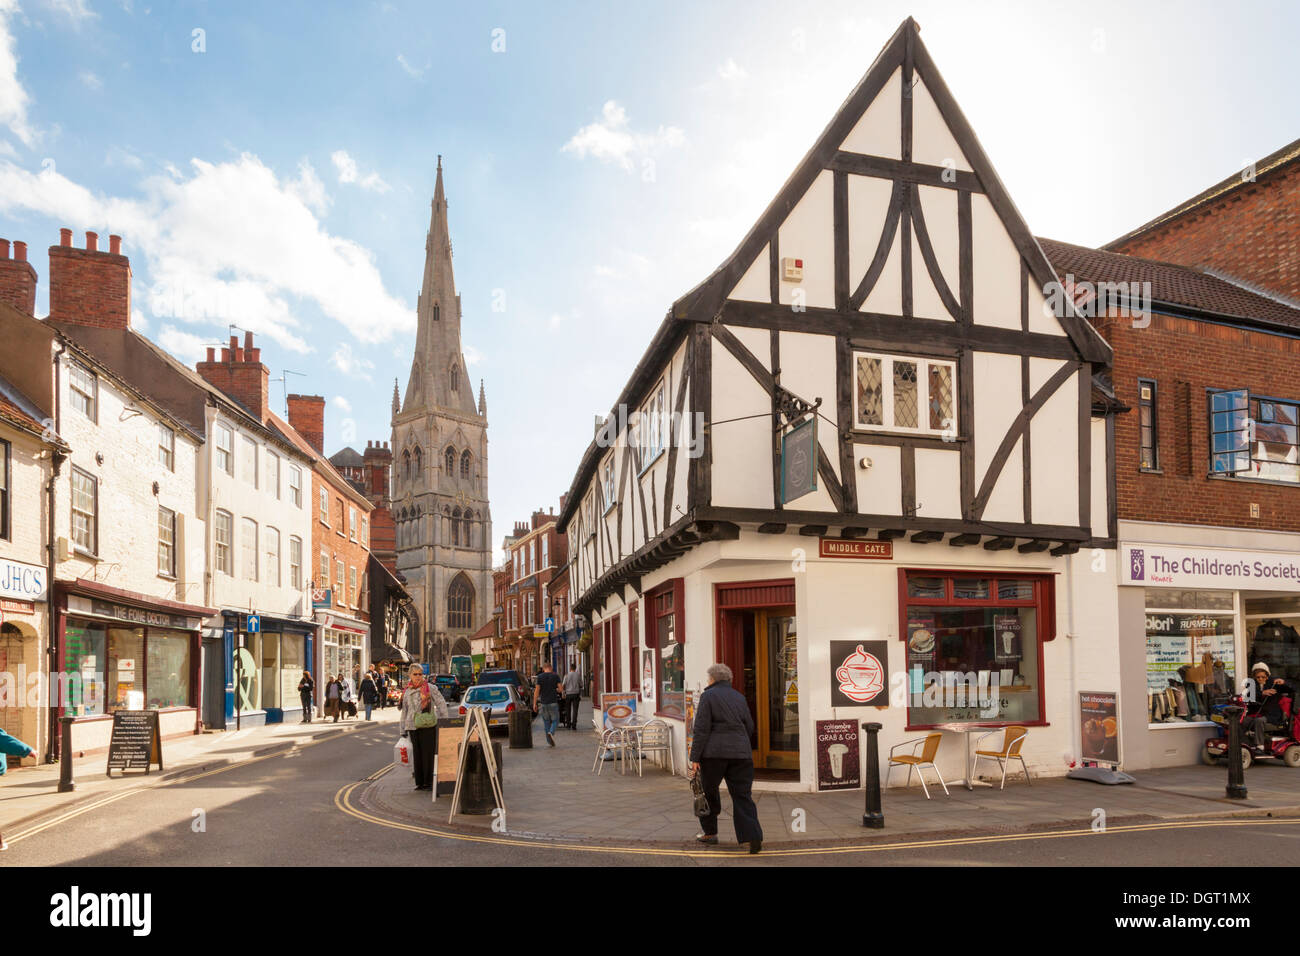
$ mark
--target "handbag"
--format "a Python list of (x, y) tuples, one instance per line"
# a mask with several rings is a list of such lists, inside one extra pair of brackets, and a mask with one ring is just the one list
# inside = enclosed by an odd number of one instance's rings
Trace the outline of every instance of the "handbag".
[(413, 720), (413, 725), (414, 729), (423, 729), (436, 728), (438, 725), (438, 718), (436, 713), (420, 711), (416, 714)]
[(696, 816), (703, 818), (711, 815), (711, 810), (699, 774), (697, 773), (689, 778), (693, 799), (693, 809)]

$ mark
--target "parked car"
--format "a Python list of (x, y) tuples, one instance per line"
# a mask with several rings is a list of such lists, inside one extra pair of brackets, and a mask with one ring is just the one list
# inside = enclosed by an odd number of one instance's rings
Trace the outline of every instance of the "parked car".
[(435, 678), (435, 685), (444, 699), (450, 702), (459, 701), (463, 692), (463, 688), (455, 675), (449, 674), (437, 674)]
[(489, 728), (508, 728), (509, 714), (517, 710), (532, 712), (515, 684), (501, 683), (498, 684), (479, 684), (467, 689), (459, 706), (459, 714), (466, 717), (470, 708), (479, 708), (487, 710)]
[(527, 701), (531, 701), (532, 691), (532, 682), (515, 669), (486, 669), (480, 673), (477, 681), (478, 685), (493, 684), (511, 684), (517, 687), (522, 697)]

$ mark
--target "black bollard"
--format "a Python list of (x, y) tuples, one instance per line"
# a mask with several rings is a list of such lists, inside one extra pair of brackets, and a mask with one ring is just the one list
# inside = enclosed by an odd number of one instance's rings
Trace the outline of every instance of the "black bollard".
[(1246, 799), (1248, 792), (1244, 782), (1244, 771), (1242, 763), (1241, 718), (1244, 708), (1238, 705), (1231, 705), (1223, 709), (1228, 721), (1228, 782), (1225, 793), (1229, 799)]
[(865, 827), (876, 829), (884, 828), (880, 782), (878, 741), (877, 736), (882, 727), (880, 723), (873, 722), (861, 724), (867, 735), (867, 749), (865, 783), (865, 808), (861, 824)]
[(57, 791), (61, 793), (74, 791), (76, 787), (73, 776), (72, 755), (72, 726), (75, 718), (71, 716), (63, 716), (60, 718), (61, 726), (60, 762), (60, 773)]

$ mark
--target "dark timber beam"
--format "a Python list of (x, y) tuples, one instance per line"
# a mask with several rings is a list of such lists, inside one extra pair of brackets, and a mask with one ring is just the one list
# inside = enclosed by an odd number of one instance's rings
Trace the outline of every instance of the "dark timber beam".
[(841, 529), (840, 534), (841, 538), (846, 539), (865, 538), (870, 532), (870, 528), (862, 527), (849, 526)]
[(757, 531), (763, 534), (780, 534), (786, 532), (787, 525), (783, 523), (771, 522), (766, 522), (758, 526)]
[(1073, 554), (1078, 552), (1080, 545), (1076, 542), (1065, 542), (1051, 549), (1050, 553), (1055, 556), (1064, 556)]
[(979, 544), (982, 535), (976, 534), (960, 534), (949, 539), (948, 544), (955, 547), (961, 547)]
[(1008, 550), (1015, 546), (1015, 538), (1004, 536), (998, 536), (984, 543), (983, 547), (987, 550), (994, 551)]
[(1017, 550), (1021, 553), (1033, 553), (1045, 551), (1050, 546), (1050, 542), (1045, 540), (1034, 540), (1025, 543), (1018, 546)]
[(909, 540), (913, 542), (922, 544), (934, 542), (942, 540), (944, 534), (942, 531), (928, 530), (916, 532), (912, 534)]
[(818, 536), (825, 535), (828, 530), (828, 525), (804, 525), (799, 530), (799, 534), (805, 536)]
[(906, 531), (902, 529), (883, 529), (878, 532), (877, 536), (878, 540), (886, 541), (890, 541), (904, 537)]
[(945, 167), (896, 160), (844, 151), (837, 151), (825, 167), (838, 172), (888, 179), (901, 180), (905, 182), (982, 193), (983, 187), (974, 173)]

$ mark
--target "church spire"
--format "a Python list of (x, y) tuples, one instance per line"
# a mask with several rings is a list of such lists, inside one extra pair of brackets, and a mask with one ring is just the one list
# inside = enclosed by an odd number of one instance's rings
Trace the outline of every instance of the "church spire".
[(480, 382), (480, 388), (478, 404), (478, 414), (482, 417), (486, 417), (486, 403), (483, 379), (481, 377)]
[(395, 417), (400, 410), (400, 403), (398, 379), (395, 377), (394, 384), (394, 388), (392, 402), (392, 412)]
[(426, 256), (417, 313), (417, 337), (410, 378), (402, 406), (405, 410), (424, 409), (444, 409), (471, 414), (476, 414), (476, 403), (467, 376), (460, 335), (461, 307), (455, 284), (441, 156), (439, 154), (426, 245)]

